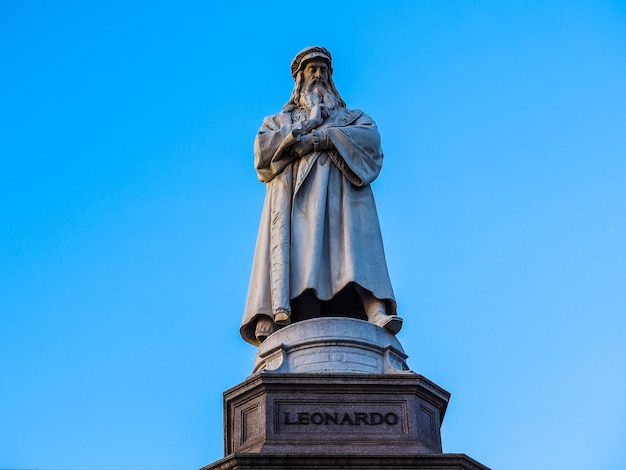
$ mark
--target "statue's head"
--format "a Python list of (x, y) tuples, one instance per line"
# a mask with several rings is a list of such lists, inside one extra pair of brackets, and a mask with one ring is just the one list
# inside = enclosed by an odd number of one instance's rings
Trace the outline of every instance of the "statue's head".
[(303, 68), (306, 63), (314, 59), (316, 60), (325, 62), (327, 65), (331, 74), (332, 74), (332, 56), (328, 50), (319, 46), (311, 46), (313, 47), (308, 47), (299, 52), (292, 61), (291, 66), (292, 77), (295, 79), (297, 75)]
[(322, 47), (314, 46), (305, 48), (296, 55), (291, 64), (291, 71), (295, 82), (291, 97), (286, 106), (292, 105), (310, 110), (316, 104), (323, 103), (330, 109), (346, 106), (336, 88), (332, 79), (332, 58), (330, 52)]

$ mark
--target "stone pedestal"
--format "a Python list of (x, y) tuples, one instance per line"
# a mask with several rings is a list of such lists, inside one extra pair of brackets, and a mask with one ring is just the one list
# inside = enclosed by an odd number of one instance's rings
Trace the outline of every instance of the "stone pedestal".
[(243, 469), (467, 469), (489, 470), (463, 454), (443, 454), (440, 431), (450, 394), (424, 377), (409, 370), (405, 361), (407, 357), (396, 337), (383, 329), (363, 321), (345, 318), (319, 318), (294, 324), (280, 330), (265, 341), (258, 351), (253, 374), (240, 384), (224, 392), (225, 458), (208, 466), (202, 470)]
[(337, 470), (341, 469), (360, 470), (489, 470), (488, 468), (467, 456), (463, 454), (424, 454), (400, 456), (386, 455), (343, 455), (339, 456), (327, 455), (250, 454), (232, 454), (200, 470), (304, 470), (308, 469), (325, 470)]
[(426, 453), (441, 453), (440, 425), (448, 402), (449, 394), (420, 375), (410, 374), (399, 376), (343, 374), (282, 374), (262, 373), (225, 392), (225, 455), (240, 452), (254, 453), (315, 454), (351, 454), (358, 455), (387, 453), (391, 455)]
[(276, 332), (264, 341), (259, 348), (256, 356), (254, 372), (313, 373), (394, 374), (410, 371), (405, 361), (407, 356), (397, 338), (386, 330), (365, 321), (350, 318), (326, 317), (304, 321), (290, 325)]

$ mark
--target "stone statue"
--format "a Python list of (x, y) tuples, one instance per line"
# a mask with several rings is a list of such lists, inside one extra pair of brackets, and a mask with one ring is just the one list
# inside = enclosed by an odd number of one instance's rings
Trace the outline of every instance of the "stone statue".
[(370, 184), (379, 174), (383, 159), (379, 132), (373, 120), (360, 110), (347, 109), (333, 82), (331, 53), (323, 47), (308, 47), (297, 54), (290, 67), (295, 83), (291, 97), (280, 113), (265, 118), (254, 142), (255, 164), (259, 180), (266, 184), (266, 194), (256, 246), (247, 300), (240, 332), (245, 341), (258, 345), (279, 328), (294, 322), (323, 316), (350, 317), (369, 321), (396, 334), (402, 326), (402, 319), (396, 315), (396, 304), (388, 273), (375, 203)]

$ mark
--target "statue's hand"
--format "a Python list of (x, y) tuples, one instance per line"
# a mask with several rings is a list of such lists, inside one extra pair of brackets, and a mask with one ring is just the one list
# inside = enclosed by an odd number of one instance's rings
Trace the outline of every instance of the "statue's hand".
[(323, 103), (319, 103), (312, 108), (310, 114), (309, 118), (304, 125), (309, 131), (318, 127), (321, 126), (325, 119), (328, 115), (328, 111), (327, 107)]
[(301, 136), (300, 136), (298, 141), (291, 147), (290, 152), (293, 156), (300, 158), (312, 152), (314, 148), (314, 140), (312, 134), (306, 134)]
[(328, 115), (328, 109), (325, 104), (321, 103), (317, 103), (311, 110), (310, 117), (310, 119), (325, 119)]

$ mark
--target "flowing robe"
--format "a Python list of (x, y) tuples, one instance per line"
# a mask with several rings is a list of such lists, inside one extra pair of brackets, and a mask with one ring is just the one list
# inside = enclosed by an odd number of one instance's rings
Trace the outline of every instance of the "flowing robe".
[(316, 151), (295, 160), (280, 158), (294, 140), (293, 131), (301, 128), (301, 122), (292, 123), (291, 107), (286, 107), (281, 113), (265, 118), (255, 140), (255, 164), (259, 179), (266, 184), (266, 195), (258, 235), (247, 299), (240, 331), (243, 338), (253, 344), (259, 344), (254, 335), (255, 319), (258, 315), (272, 316), (279, 311), (290, 312), (290, 301), (310, 288), (321, 301), (331, 299), (351, 283), (355, 283), (385, 302), (388, 314), (396, 313), (396, 304), (388, 273), (374, 197), (370, 185), (381, 170), (383, 157), (378, 130), (372, 119), (361, 111), (342, 108), (330, 111), (330, 115), (318, 129), (325, 131), (334, 148), (328, 150)]

